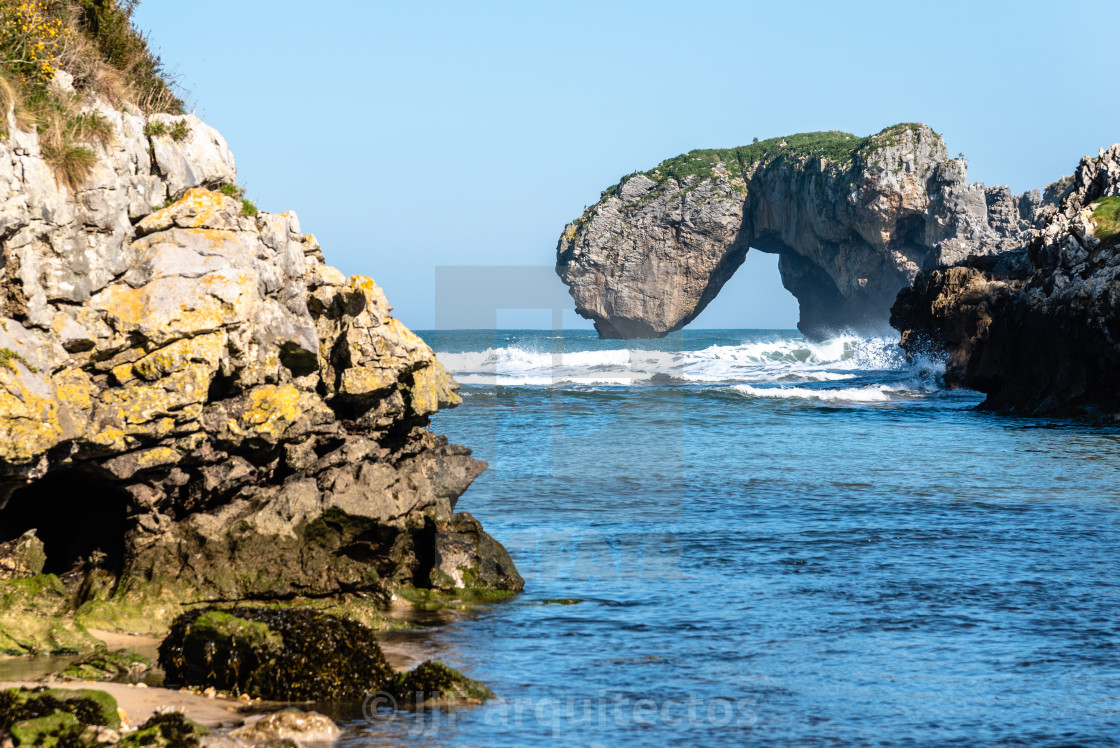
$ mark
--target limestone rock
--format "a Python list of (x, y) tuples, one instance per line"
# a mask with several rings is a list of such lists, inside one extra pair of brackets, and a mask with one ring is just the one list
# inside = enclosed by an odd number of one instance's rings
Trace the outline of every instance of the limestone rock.
[(46, 559), (43, 543), (36, 536), (35, 530), (28, 530), (19, 538), (0, 544), (0, 580), (35, 577), (42, 572)]
[(969, 258), (955, 265), (923, 272), (899, 297), (892, 313), (892, 324), (903, 332), (902, 344), (912, 353), (932, 352), (949, 356), (945, 379), (948, 385), (970, 387), (988, 394), (983, 407), (1023, 414), (1067, 415), (1120, 413), (1120, 390), (1115, 375), (1120, 369), (1120, 245), (1115, 236), (1098, 237), (1099, 209), (1103, 204), (1120, 205), (1120, 147), (1118, 143), (1094, 158), (1083, 158), (1074, 175), (1046, 189), (1048, 200), (1038, 212), (1030, 247), (985, 258)]
[(697, 151), (669, 160), (649, 172), (628, 177), (565, 229), (557, 247), (557, 272), (569, 287), (581, 315), (593, 320), (601, 337), (656, 338), (683, 327), (704, 309), (744, 260), (749, 248), (778, 254), (783, 285), (799, 300), (801, 332), (820, 338), (845, 328), (876, 333), (886, 328), (888, 312), (898, 291), (909, 284), (921, 268), (958, 260), (972, 253), (1001, 251), (1026, 234), (1041, 199), (1036, 193), (1014, 198), (1006, 189), (967, 184), (965, 161), (950, 158), (942, 138), (925, 125), (899, 125), (865, 139), (840, 133), (812, 133), (725, 151)]
[[(36, 529), (44, 545), (46, 572), (108, 575), (110, 581), (83, 587), (87, 595), (152, 599), (165, 622), (178, 611), (167, 602), (183, 599), (261, 599), (346, 592), (387, 600), (395, 587), (431, 584), (437, 529), (452, 518), (457, 500), (486, 465), (427, 429), (430, 414), (459, 403), (456, 384), (424, 342), (396, 319), (382, 291), (371, 278), (346, 275), (326, 265), (317, 240), (303, 233), (295, 213), (243, 215), (241, 201), (212, 188), (237, 180), (234, 161), (222, 137), (195, 117), (141, 116), (90, 102), (113, 125), (115, 138), (98, 149), (98, 161), (88, 182), (75, 192), (56, 181), (41, 156), (36, 135), (11, 127), (11, 141), (0, 140), (0, 179), (7, 185), (0, 209), (0, 544)], [(480, 582), (520, 590), (521, 580), (504, 550), (478, 527), (472, 564), (498, 570), (479, 576)]]

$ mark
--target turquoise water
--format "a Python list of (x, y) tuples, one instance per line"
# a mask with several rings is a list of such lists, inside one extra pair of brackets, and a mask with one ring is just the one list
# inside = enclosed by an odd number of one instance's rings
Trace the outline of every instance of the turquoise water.
[(463, 405), (433, 418), (433, 429), (473, 448), (491, 467), (459, 501), (508, 547), (528, 584), (521, 598), (479, 611), (429, 635), (444, 659), (494, 688), (501, 701), (455, 714), (386, 716), (347, 739), (361, 744), (496, 745), (1088, 745), (1117, 743), (1120, 729), (1120, 431), (1086, 424), (1008, 418), (973, 410), (981, 395), (941, 389), (937, 362), (906, 362), (892, 340), (838, 339), (810, 346), (794, 331), (688, 331), (660, 341), (600, 341), (591, 332), (431, 332), (424, 335), (463, 385)]

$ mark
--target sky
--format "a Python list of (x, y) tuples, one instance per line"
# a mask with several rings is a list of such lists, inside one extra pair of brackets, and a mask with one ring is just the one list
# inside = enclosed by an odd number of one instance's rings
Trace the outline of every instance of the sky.
[[(442, 268), (483, 266), (551, 268), (561, 229), (622, 175), (695, 148), (729, 147), (796, 132), (838, 129), (865, 136), (897, 122), (924, 121), (944, 136), (951, 153), (968, 158), (970, 181), (1009, 185), (1018, 192), (1043, 186), (1072, 171), (1081, 157), (1120, 140), (1120, 96), (1115, 91), (1113, 30), (1120, 21), (1120, 2), (1063, 2), (769, 2), (388, 2), (349, 0), (193, 0), (189, 3), (143, 0), (135, 17), (198, 115), (223, 133), (236, 157), (241, 184), (264, 211), (296, 210), (304, 231), (317, 235), (329, 262), (346, 272), (372, 276), (385, 290), (398, 318), (417, 330), (436, 325), (436, 284)], [(797, 323), (797, 302), (781, 286), (775, 257), (754, 252), (692, 328), (791, 328)], [(551, 314), (505, 310), (502, 325), (550, 324)], [(563, 299), (567, 291), (559, 279), (542, 281), (541, 297)], [(587, 326), (570, 311), (562, 314), (564, 327)]]

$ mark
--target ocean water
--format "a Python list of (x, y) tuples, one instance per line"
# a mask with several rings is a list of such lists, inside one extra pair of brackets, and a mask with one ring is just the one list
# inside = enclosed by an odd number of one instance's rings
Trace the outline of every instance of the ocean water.
[(354, 720), (346, 745), (592, 746), (1099, 745), (1120, 743), (1120, 431), (1090, 424), (1010, 418), (974, 410), (982, 395), (942, 388), (937, 361), (907, 361), (892, 340), (842, 337), (813, 345), (787, 331), (686, 331), (658, 341), (600, 341), (591, 332), (490, 331), (423, 334), (462, 385), (463, 405), (434, 417), (433, 428), (470, 447), (491, 466), (459, 502), (508, 548), (527, 581), (525, 594), (509, 602), (470, 611), (446, 626), (414, 635), (441, 658), (492, 687), (501, 698), (485, 706), (448, 713), (374, 712), (372, 723)]

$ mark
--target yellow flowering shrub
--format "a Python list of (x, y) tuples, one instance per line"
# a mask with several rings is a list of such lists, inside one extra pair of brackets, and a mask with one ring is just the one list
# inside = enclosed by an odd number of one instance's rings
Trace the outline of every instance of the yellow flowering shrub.
[(0, 0), (0, 53), (9, 72), (18, 74), (21, 82), (33, 85), (40, 85), (49, 82), (57, 70), (65, 39), (70, 33), (56, 4), (37, 0)]

